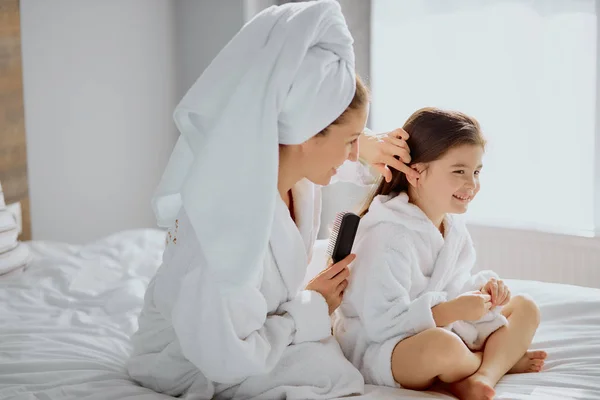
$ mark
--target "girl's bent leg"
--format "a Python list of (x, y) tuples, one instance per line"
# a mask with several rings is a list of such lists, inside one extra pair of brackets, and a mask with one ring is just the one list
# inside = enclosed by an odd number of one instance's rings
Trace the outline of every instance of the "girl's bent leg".
[(540, 321), (540, 314), (537, 305), (529, 298), (525, 296), (514, 296), (501, 312), (508, 318), (508, 324), (492, 334), (487, 341), (483, 353), (483, 361), (478, 371), (467, 379), (452, 385), (452, 392), (461, 399), (492, 399), (494, 395), (493, 388), (497, 383), (525, 354), (531, 343)]
[(428, 388), (435, 382), (436, 378), (448, 383), (459, 381), (475, 373), (481, 365), (482, 359), (481, 353), (472, 353), (459, 337), (446, 329), (438, 328), (432, 328), (399, 342), (395, 347), (392, 353), (392, 373), (395, 380), (404, 388), (416, 390), (423, 390)]

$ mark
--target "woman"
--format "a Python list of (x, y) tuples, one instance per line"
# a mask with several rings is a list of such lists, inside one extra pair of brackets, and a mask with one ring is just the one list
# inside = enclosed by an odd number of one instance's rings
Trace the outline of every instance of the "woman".
[(362, 135), (368, 111), (368, 92), (355, 76), (352, 40), (338, 4), (329, 0), (272, 7), (259, 14), (236, 35), (187, 93), (175, 111), (175, 120), (182, 134), (171, 157), (153, 204), (160, 224), (171, 226), (161, 268), (148, 286), (137, 332), (132, 339), (134, 351), (128, 367), (131, 377), (143, 385), (163, 393), (197, 399), (213, 398), (242, 399), (262, 398), (313, 399), (333, 398), (363, 392), (363, 380), (359, 372), (346, 360), (331, 333), (330, 315), (340, 303), (353, 255), (332, 266), (300, 290), (320, 221), (320, 185), (327, 185), (343, 163), (344, 169), (356, 167), (360, 140), (366, 149), (361, 156), (391, 179), (391, 173), (384, 164), (412, 172), (393, 156), (409, 161), (403, 130), (396, 131), (383, 140), (372, 140)]

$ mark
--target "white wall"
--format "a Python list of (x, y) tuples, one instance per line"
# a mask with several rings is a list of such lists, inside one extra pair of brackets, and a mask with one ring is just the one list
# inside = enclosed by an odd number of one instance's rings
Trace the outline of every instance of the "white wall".
[[(149, 202), (178, 134), (171, 118), (174, 106), (221, 49), (241, 27), (247, 18), (268, 4), (266, 0), (251, 2), (240, 0), (215, 1), (183, 0), (172, 1), (144, 0), (82, 2), (77, 0), (21, 0), (21, 11), (25, 114), (28, 149), (28, 164), (33, 238), (81, 243), (124, 229), (156, 226)], [(348, 14), (348, 22), (356, 38), (357, 51), (364, 53), (369, 42), (364, 20)], [(324, 226), (338, 210), (347, 208), (347, 202), (339, 205), (329, 203), (325, 192)], [(362, 76), (368, 78), (368, 56), (357, 58), (357, 66)], [(348, 195), (357, 194), (340, 183), (334, 190)], [(359, 0), (342, 0), (342, 8)], [(356, 15), (369, 8), (366, 2)]]
[(244, 23), (244, 0), (227, 0), (223, 1), (201, 0), (176, 0), (175, 7), (176, 22), (175, 26), (176, 32), (176, 57), (178, 61), (178, 100), (195, 81), (218, 53), (240, 29)]
[(485, 226), (470, 225), (469, 230), (474, 242), (477, 253), (477, 260), (474, 270), (482, 270), (491, 269), (504, 278), (534, 280), (570, 284), (600, 288), (600, 238), (582, 237), (519, 229), (509, 229)]
[[(185, 90), (242, 24), (241, 1), (214, 2), (189, 0), (183, 1), (143, 0), (82, 2), (77, 0), (21, 0), (21, 18), (25, 113), (33, 238), (58, 240), (81, 243), (124, 229), (156, 226), (149, 201), (178, 136), (171, 117), (174, 107)], [(240, 18), (232, 17), (232, 10), (238, 10)]]

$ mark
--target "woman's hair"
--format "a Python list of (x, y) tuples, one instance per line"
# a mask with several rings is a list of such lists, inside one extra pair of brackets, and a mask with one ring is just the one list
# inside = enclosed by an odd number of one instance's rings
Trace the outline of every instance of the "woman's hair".
[(348, 114), (352, 111), (359, 110), (363, 109), (369, 103), (370, 99), (370, 95), (369, 91), (367, 87), (362, 81), (358, 74), (356, 76), (356, 88), (354, 96), (350, 104), (340, 116), (327, 127), (317, 134), (322, 136), (326, 134), (330, 126), (344, 123), (346, 119)]
[[(423, 108), (412, 114), (402, 128), (410, 135), (407, 143), (410, 149), (411, 161), (409, 165), (432, 162), (441, 158), (451, 149), (463, 145), (477, 145), (485, 147), (486, 141), (482, 135), (480, 126), (477, 120), (462, 113), (454, 111), (448, 111), (435, 108)], [(371, 193), (361, 211), (359, 216), (364, 216), (373, 200), (377, 195), (387, 195), (394, 193), (408, 192), (409, 184), (405, 174), (392, 168), (392, 178), (389, 183), (382, 179), (376, 190)]]

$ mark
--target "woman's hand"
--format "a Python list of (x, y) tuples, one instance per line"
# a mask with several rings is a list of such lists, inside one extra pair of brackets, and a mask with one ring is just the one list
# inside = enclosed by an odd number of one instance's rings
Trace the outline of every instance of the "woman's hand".
[(482, 318), (492, 307), (491, 296), (480, 291), (474, 291), (465, 293), (450, 301), (453, 310), (452, 314), (456, 316), (456, 320), (476, 321)]
[(492, 308), (498, 306), (503, 306), (507, 304), (511, 299), (511, 295), (510, 291), (503, 281), (492, 278), (482, 287), (481, 291), (490, 295), (491, 296)]
[(345, 258), (337, 263), (330, 266), (324, 270), (308, 283), (305, 290), (312, 290), (321, 294), (325, 299), (329, 307), (329, 313), (330, 315), (340, 306), (343, 296), (343, 292), (348, 285), (347, 279), (350, 273), (348, 266), (356, 257), (354, 254), (350, 254)]
[[(400, 128), (387, 133), (378, 135), (368, 135), (364, 133), (359, 136), (359, 156), (382, 174), (387, 182), (390, 182), (392, 178), (392, 173), (388, 166), (390, 166), (397, 170), (418, 178), (419, 173), (407, 165), (411, 159), (410, 154), (410, 150), (406, 142), (409, 137), (408, 133)], [(396, 157), (395, 156), (399, 157), (399, 161)]]

